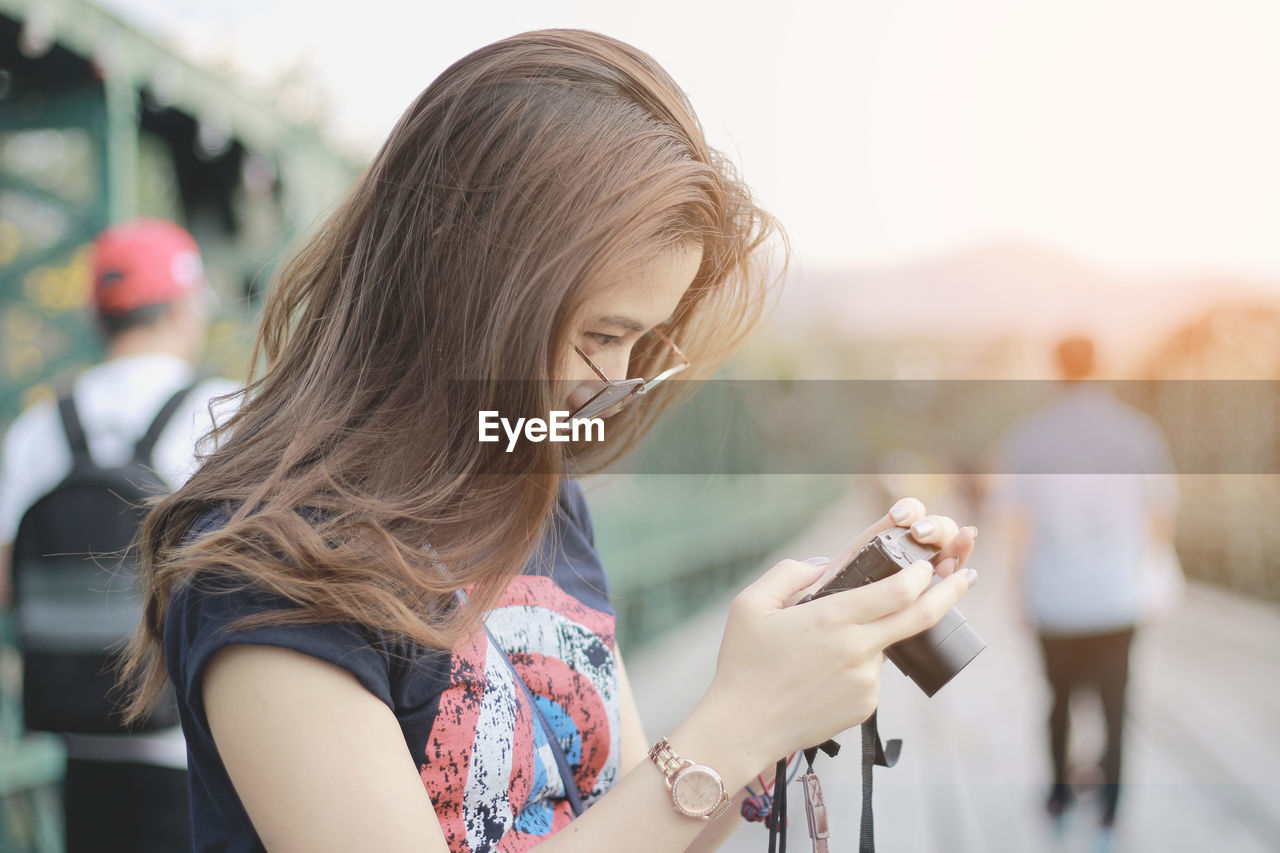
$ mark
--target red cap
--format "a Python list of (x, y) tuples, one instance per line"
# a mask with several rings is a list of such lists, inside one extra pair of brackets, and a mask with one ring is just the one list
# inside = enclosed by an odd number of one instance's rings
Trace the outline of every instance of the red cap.
[(94, 241), (92, 252), (93, 301), (98, 313), (105, 315), (120, 315), (144, 306), (168, 303), (202, 290), (207, 285), (199, 249), (193, 237), (184, 229), (170, 222), (154, 219), (139, 219), (106, 228)]

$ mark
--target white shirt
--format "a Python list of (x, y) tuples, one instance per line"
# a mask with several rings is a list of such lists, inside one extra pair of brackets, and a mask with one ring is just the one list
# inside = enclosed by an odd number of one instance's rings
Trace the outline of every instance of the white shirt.
[[(86, 370), (75, 382), (73, 395), (91, 455), (98, 466), (111, 467), (127, 464), (135, 445), (169, 396), (192, 381), (196, 371), (190, 363), (171, 355), (145, 354), (111, 360)], [(0, 457), (0, 544), (12, 543), (23, 513), (54, 487), (71, 471), (72, 457), (55, 403), (46, 400), (25, 410), (7, 431)], [(208, 406), (213, 398), (236, 391), (239, 387), (228, 379), (214, 378), (202, 381), (188, 394), (161, 434), (152, 454), (152, 464), (165, 483), (174, 489), (186, 482), (197, 466), (197, 445), (213, 426)], [(135, 761), (181, 768), (186, 767), (186, 749), (180, 726), (133, 736), (67, 736), (68, 753), (72, 758)], [(233, 401), (214, 409), (221, 422), (233, 409)]]
[(1143, 563), (1150, 545), (1150, 523), (1154, 514), (1174, 514), (1179, 496), (1168, 446), (1156, 422), (1095, 384), (1068, 387), (1050, 405), (1016, 425), (1004, 443), (1000, 470), (1010, 472), (1004, 479), (996, 499), (1023, 512), (1030, 521), (1028, 549), (1024, 564), (1026, 605), (1039, 632), (1048, 635), (1078, 635), (1126, 629), (1136, 624), (1143, 609)]

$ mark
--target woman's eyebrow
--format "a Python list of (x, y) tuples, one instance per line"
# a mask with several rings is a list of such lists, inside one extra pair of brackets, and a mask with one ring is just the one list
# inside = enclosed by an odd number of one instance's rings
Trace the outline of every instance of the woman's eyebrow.
[[(629, 317), (620, 315), (612, 315), (597, 318), (597, 323), (612, 325), (640, 333), (644, 333), (649, 331), (651, 327), (646, 326), (638, 321)], [(673, 317), (669, 317), (655, 325), (655, 328), (665, 325), (671, 321)]]

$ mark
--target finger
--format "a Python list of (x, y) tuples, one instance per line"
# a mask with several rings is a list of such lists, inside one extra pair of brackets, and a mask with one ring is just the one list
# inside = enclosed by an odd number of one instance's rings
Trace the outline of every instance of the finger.
[(766, 572), (757, 580), (740, 593), (740, 599), (748, 602), (757, 609), (770, 610), (784, 608), (790, 601), (798, 599), (797, 594), (813, 584), (825, 570), (826, 565), (792, 560), (782, 560)]
[(908, 527), (925, 516), (926, 511), (922, 502), (912, 497), (904, 497), (895, 502), (888, 512), (859, 535), (850, 546), (833, 561), (832, 576), (842, 567), (848, 563), (858, 551), (880, 533), (895, 526)]
[(942, 552), (940, 561), (937, 566), (938, 573), (945, 577), (953, 571), (964, 568), (975, 546), (978, 535), (977, 527), (967, 526), (962, 528)]
[(958, 533), (958, 526), (955, 521), (946, 516), (936, 515), (928, 515), (911, 525), (911, 537), (922, 544), (933, 545), (945, 551)]
[(933, 567), (928, 561), (920, 560), (888, 577), (870, 584), (841, 592), (819, 599), (805, 606), (822, 607), (836, 612), (829, 614), (832, 618), (859, 624), (873, 623), (912, 604), (928, 587), (934, 572)]
[(879, 639), (885, 647), (920, 633), (937, 623), (964, 595), (976, 581), (977, 573), (969, 569), (964, 571), (955, 572), (948, 577), (933, 583), (914, 601), (907, 606), (876, 621), (874, 625), (882, 631)]
[(958, 561), (953, 557), (943, 559), (934, 566), (935, 573), (942, 578), (948, 577), (958, 569)]
[(811, 557), (803, 562), (824, 568), (822, 574), (806, 587), (792, 594), (786, 601), (786, 606), (791, 606), (797, 603), (809, 595), (818, 592), (830, 577), (833, 576), (838, 567), (829, 565), (831, 561), (826, 557)]
[(946, 577), (958, 570), (963, 568), (973, 550), (978, 533), (976, 527), (968, 526), (961, 529), (947, 546), (941, 550), (934, 570), (942, 577)]
[(924, 516), (926, 511), (922, 502), (914, 497), (905, 497), (898, 500), (881, 520), (884, 524), (877, 533), (892, 526), (909, 526)]

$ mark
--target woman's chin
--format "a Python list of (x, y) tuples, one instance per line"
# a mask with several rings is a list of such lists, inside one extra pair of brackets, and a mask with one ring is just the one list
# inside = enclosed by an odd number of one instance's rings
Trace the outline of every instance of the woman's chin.
[(596, 416), (603, 419), (607, 419), (619, 413), (623, 409), (625, 408), (630, 401), (630, 397), (616, 404), (615, 406)]
[[(590, 419), (609, 419), (621, 411), (626, 406), (629, 401), (625, 400), (616, 404), (612, 407), (604, 411), (590, 415)], [(565, 405), (565, 409), (572, 413), (571, 417), (575, 419), (582, 417), (576, 413), (581, 407), (582, 404), (575, 404), (571, 401)]]

